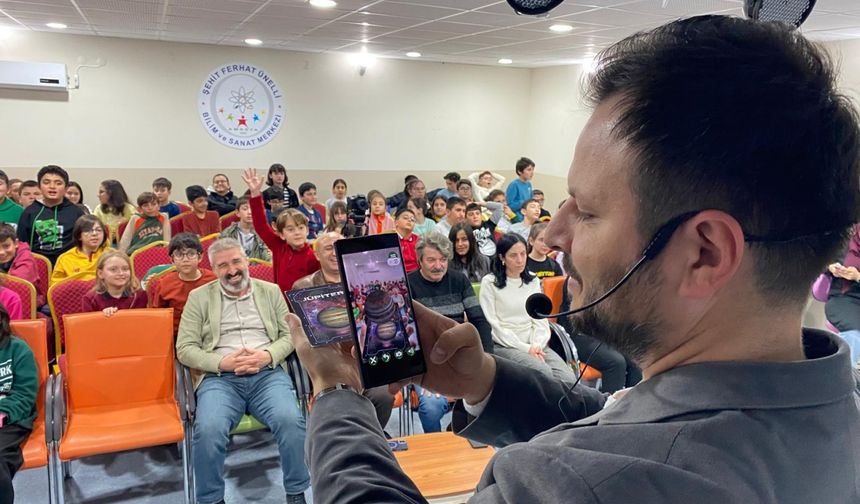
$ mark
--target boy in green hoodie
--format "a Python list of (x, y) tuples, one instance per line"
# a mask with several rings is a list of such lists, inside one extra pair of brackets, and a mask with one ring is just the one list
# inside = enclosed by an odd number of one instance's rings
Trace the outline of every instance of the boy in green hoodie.
[(4, 306), (0, 305), (0, 503), (14, 503), (14, 493), (12, 478), (23, 463), (23, 457), (21, 446), (30, 434), (36, 414), (36, 400), (39, 386), (37, 368), (32, 351), (24, 341), (11, 335), (9, 315)]
[(7, 196), (8, 190), (8, 177), (4, 171), (0, 170), (0, 222), (5, 222), (10, 224), (14, 227), (16, 227), (24, 208)]

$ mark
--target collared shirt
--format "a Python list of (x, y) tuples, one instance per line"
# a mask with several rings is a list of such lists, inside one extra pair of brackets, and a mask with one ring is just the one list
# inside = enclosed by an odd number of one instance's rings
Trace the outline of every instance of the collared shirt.
[(236, 297), (228, 293), (221, 286), (222, 304), (221, 329), (220, 338), (214, 350), (218, 354), (226, 355), (242, 348), (255, 349), (261, 349), (266, 347), (271, 343), (253, 298), (253, 286), (244, 296)]

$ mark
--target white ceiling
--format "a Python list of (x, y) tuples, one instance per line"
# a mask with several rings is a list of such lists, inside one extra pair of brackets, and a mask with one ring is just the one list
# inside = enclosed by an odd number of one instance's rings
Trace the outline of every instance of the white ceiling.
[[(0, 28), (54, 31), (44, 25), (51, 21), (69, 25), (64, 33), (226, 45), (244, 45), (245, 38), (260, 38), (267, 48), (312, 52), (359, 52), (365, 45), (369, 53), (386, 57), (404, 58), (407, 51), (420, 51), (424, 60), (479, 64), (496, 64), (499, 58), (512, 58), (515, 66), (531, 67), (564, 64), (585, 61), (602, 48), (634, 32), (656, 26), (678, 17), (709, 13), (742, 15), (742, 0), (568, 0), (542, 18), (515, 15), (505, 0), (338, 0), (334, 9), (315, 8), (300, 0), (0, 0)], [(812, 37), (821, 40), (860, 38), (860, 3), (856, 0), (820, 0), (802, 30)], [(570, 24), (575, 30), (565, 34), (552, 33), (548, 27), (558, 23)]]

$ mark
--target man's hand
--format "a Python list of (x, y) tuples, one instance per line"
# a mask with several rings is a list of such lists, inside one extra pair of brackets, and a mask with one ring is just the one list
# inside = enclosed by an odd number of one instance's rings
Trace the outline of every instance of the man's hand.
[(245, 348), (241, 354), (235, 358), (236, 365), (234, 372), (238, 375), (250, 375), (258, 373), (261, 369), (272, 363), (272, 359), (271, 355), (268, 351), (259, 349), (249, 349)]
[(257, 196), (261, 194), (261, 188), (263, 184), (263, 180), (259, 176), (255, 168), (248, 168), (243, 171), (242, 177), (245, 182), (249, 188), (251, 197)]
[(496, 364), (494, 359), (483, 351), (478, 330), (470, 323), (460, 324), (423, 306), (417, 302), (413, 302), (420, 340), (427, 367), (426, 373), (406, 381), (389, 385), (389, 390), (393, 395), (403, 386), (410, 382), (418, 384), (422, 387), (446, 396), (465, 399), (469, 404), (476, 404), (487, 397), (492, 390), (495, 382)]
[(828, 269), (834, 277), (846, 279), (852, 281), (860, 281), (860, 270), (859, 272), (855, 266), (847, 267), (839, 263), (835, 263), (828, 266)]
[(244, 353), (245, 349), (243, 348), (231, 353), (224, 356), (219, 363), (219, 367), (220, 371), (225, 372), (234, 372), (237, 366), (236, 359)]
[(351, 386), (357, 390), (362, 391), (361, 382), (357, 363), (352, 353), (353, 344), (349, 342), (313, 348), (308, 341), (299, 318), (295, 314), (289, 313), (286, 318), (295, 349), (302, 364), (307, 371), (316, 392), (332, 387), (339, 383), (343, 383)]
[(528, 353), (542, 362), (545, 362), (545, 354), (542, 348), (536, 345), (531, 345)]

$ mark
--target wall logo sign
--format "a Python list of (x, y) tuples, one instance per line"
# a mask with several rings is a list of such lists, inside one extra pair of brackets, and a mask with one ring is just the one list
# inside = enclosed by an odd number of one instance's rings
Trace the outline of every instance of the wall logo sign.
[(203, 82), (198, 94), (198, 110), (201, 121), (211, 136), (223, 145), (238, 149), (254, 149), (266, 144), (277, 135), (283, 123), (285, 111), (283, 101), (283, 93), (270, 74), (263, 69), (249, 64), (232, 63), (220, 66), (212, 71)]

